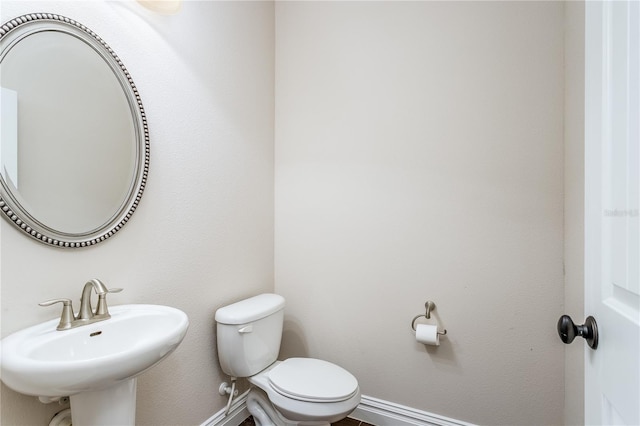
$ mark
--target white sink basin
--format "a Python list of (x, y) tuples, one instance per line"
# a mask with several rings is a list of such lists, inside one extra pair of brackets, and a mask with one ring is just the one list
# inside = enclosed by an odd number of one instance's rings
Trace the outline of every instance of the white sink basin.
[(58, 318), (17, 332), (1, 340), (1, 379), (7, 386), (23, 394), (52, 397), (65, 396), (104, 389), (133, 378), (150, 368), (167, 356), (180, 344), (186, 333), (189, 323), (186, 313), (174, 308), (157, 305), (132, 304), (110, 307), (111, 319), (63, 331), (57, 331)]

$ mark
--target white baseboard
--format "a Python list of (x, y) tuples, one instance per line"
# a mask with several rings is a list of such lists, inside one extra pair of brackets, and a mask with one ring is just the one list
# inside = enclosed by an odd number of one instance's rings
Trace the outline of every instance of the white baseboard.
[(249, 391), (248, 390), (236, 398), (230, 409), (229, 413), (226, 417), (224, 413), (226, 407), (216, 413), (202, 424), (201, 426), (238, 426), (250, 416), (246, 406), (246, 402)]
[(470, 426), (473, 424), (458, 420), (419, 410), (398, 404), (363, 395), (360, 403), (356, 409), (348, 416), (377, 426)]
[[(363, 395), (360, 404), (349, 416), (355, 419), (379, 426), (471, 426), (473, 424), (415, 409), (394, 403)], [(248, 391), (236, 398), (228, 415), (225, 417), (223, 408), (200, 426), (239, 426), (250, 414), (246, 407), (246, 402)]]

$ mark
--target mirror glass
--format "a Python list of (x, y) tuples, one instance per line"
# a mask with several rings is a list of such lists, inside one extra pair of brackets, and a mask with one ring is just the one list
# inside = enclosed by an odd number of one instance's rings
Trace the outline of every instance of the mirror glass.
[(90, 30), (70, 19), (54, 15), (26, 15), (3, 25), (0, 35), (0, 172), (2, 191), (0, 203), (5, 217), (30, 236), (44, 243), (62, 247), (81, 247), (103, 241), (123, 226), (136, 208), (145, 185), (148, 169), (149, 145), (146, 121), (138, 93), (129, 74), (112, 50)]

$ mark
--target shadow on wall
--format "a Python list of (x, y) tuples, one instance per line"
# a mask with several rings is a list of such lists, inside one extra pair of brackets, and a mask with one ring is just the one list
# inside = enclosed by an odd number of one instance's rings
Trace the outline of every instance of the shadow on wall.
[[(460, 366), (454, 350), (455, 338), (448, 330), (446, 336), (441, 336), (439, 340), (439, 346), (426, 345), (416, 341), (416, 347), (426, 352), (437, 367), (442, 370), (453, 371), (459, 371)], [(421, 323), (438, 324), (439, 329), (446, 329), (437, 311), (432, 311), (431, 313), (432, 319), (418, 322)]]
[(283, 327), (283, 331), (280, 355), (280, 359), (285, 359), (295, 357), (309, 357), (308, 348), (305, 336), (299, 321), (292, 317), (285, 315)]

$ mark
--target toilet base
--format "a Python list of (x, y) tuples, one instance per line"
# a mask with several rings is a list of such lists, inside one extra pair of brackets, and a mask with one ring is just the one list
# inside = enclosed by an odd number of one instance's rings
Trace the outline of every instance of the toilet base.
[(272, 404), (264, 392), (254, 387), (250, 391), (247, 397), (247, 409), (254, 419), (256, 426), (330, 426), (330, 423), (325, 421), (293, 421), (285, 418)]

